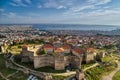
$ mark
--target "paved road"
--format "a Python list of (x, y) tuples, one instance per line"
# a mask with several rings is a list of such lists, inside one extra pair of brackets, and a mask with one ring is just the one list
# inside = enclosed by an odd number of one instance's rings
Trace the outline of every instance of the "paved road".
[(112, 80), (112, 78), (116, 72), (120, 70), (120, 63), (118, 63), (118, 67), (112, 72), (108, 75), (107, 76), (103, 76), (102, 80)]

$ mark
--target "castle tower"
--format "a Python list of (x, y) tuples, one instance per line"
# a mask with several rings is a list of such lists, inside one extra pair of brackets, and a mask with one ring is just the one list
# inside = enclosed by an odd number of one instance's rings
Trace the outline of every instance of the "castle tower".
[(27, 45), (23, 45), (25, 46), (22, 46), (22, 50), (25, 51), (27, 51), (28, 48)]
[(79, 57), (79, 67), (77, 68), (81, 69), (81, 65), (83, 60), (83, 55), (82, 53)]
[(85, 80), (85, 76), (82, 70), (80, 69), (79, 68), (76, 72), (76, 76), (77, 80)]
[(87, 48), (86, 54), (85, 55), (85, 59), (86, 63), (88, 63), (92, 61), (94, 61), (94, 48)]
[(55, 56), (55, 70), (64, 70), (65, 66), (64, 58), (64, 54), (60, 53), (56, 53)]

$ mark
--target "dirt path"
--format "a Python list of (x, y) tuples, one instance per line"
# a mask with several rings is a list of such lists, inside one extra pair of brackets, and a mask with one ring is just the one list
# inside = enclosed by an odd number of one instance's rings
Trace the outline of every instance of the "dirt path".
[(11, 77), (17, 74), (19, 71), (17, 71), (13, 73), (8, 75), (7, 78)]
[(93, 68), (99, 65), (99, 63), (97, 63), (93, 64), (93, 65), (88, 67), (82, 70), (85, 71), (89, 69)]
[[(68, 76), (76, 74), (76, 71), (69, 71), (71, 72), (59, 73), (54, 73), (56, 74), (52, 73), (55, 75)], [(99, 64), (100, 63), (96, 63), (82, 70), (85, 71), (94, 67), (98, 66)]]
[(8, 80), (10, 79), (6, 78), (0, 71), (0, 75), (3, 79)]
[(118, 67), (108, 75), (107, 76), (103, 76), (102, 80), (112, 80), (112, 78), (116, 72), (120, 70), (120, 63), (118, 63)]

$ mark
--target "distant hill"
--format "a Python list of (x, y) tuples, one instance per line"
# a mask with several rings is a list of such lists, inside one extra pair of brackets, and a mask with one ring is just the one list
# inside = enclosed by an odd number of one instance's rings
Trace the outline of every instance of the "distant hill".
[(27, 24), (3, 24), (5, 25), (0, 25), (0, 32), (4, 32), (19, 31), (23, 31), (27, 32), (28, 30), (28, 32), (32, 30), (36, 31), (37, 30), (44, 30), (50, 32), (54, 34), (59, 34), (57, 35), (61, 34), (66, 35), (66, 34), (71, 35), (120, 35), (120, 29), (118, 29), (120, 26), (103, 25), (84, 25), (78, 24), (80, 25), (76, 24), (77, 25), (73, 24), (75, 25), (69, 24), (29, 24), (31, 25)]
[(2, 32), (7, 31), (5, 32), (12, 31), (20, 31), (33, 30), (33, 29), (31, 25), (0, 25), (0, 31)]
[(101, 33), (99, 34), (108, 35), (120, 35), (120, 29), (115, 29), (117, 30), (107, 31)]

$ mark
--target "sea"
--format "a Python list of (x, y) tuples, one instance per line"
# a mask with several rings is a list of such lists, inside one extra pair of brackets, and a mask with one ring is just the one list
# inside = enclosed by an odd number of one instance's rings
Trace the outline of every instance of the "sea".
[(106, 31), (110, 31), (118, 29), (120, 29), (120, 26), (108, 25), (89, 25), (75, 24), (34, 24), (31, 26), (39, 29), (42, 30), (93, 30)]
[(10, 26), (15, 25), (22, 25), (20, 26), (25, 25), (29, 25), (34, 28), (36, 28), (40, 30), (88, 30), (86, 31), (90, 30), (94, 30), (105, 31), (110, 31), (119, 29), (120, 31), (120, 26), (116, 25), (117, 26), (113, 25), (91, 25), (79, 24), (0, 24), (1, 27), (1, 25), (5, 25), (9, 26), (10, 25)]

